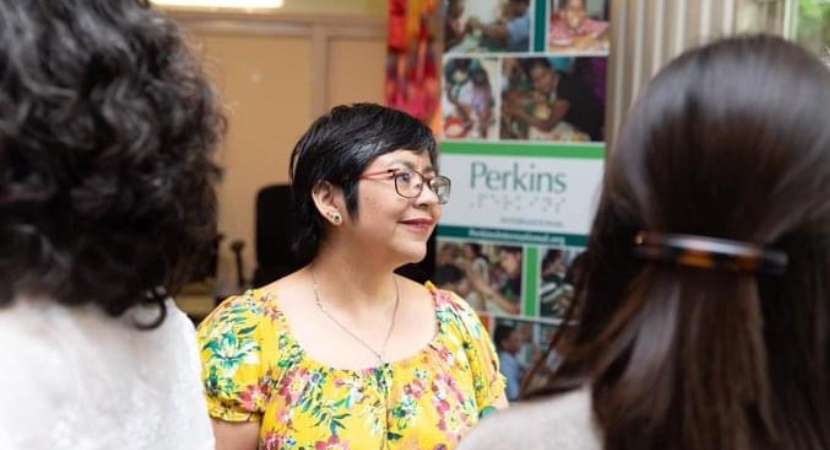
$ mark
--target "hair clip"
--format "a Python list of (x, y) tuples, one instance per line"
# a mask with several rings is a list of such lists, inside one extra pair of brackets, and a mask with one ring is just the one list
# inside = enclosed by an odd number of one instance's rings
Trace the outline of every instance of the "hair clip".
[(717, 238), (678, 234), (667, 234), (655, 232), (641, 232), (636, 235), (634, 242), (635, 246), (634, 251), (636, 255), (644, 259), (676, 263), (683, 266), (716, 270), (726, 270), (747, 273), (761, 273), (769, 275), (780, 275), (785, 272), (788, 262), (788, 256), (784, 251), (766, 249), (754, 244)]

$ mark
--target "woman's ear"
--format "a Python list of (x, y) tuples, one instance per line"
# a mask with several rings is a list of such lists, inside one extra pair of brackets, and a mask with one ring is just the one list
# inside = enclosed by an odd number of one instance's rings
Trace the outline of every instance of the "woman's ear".
[(340, 226), (343, 222), (343, 214), (341, 211), (343, 200), (342, 191), (328, 181), (321, 181), (312, 190), (311, 195), (319, 214), (326, 220), (334, 226)]

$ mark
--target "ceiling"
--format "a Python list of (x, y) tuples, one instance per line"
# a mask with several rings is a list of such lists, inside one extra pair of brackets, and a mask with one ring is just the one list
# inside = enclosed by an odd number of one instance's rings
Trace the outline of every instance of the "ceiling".
[[(296, 14), (344, 15), (385, 17), (387, 10), (387, 0), (381, 0), (243, 0), (150, 0), (163, 8), (171, 9), (206, 10), (219, 12), (229, 10), (243, 11), (251, 13), (285, 14), (298, 15)], [(281, 4), (278, 8), (258, 8), (258, 6), (266, 4)]]

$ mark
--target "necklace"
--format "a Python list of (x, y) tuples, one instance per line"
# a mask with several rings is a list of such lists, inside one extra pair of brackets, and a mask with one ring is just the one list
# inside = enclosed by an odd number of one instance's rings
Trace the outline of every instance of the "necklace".
[(317, 306), (324, 315), (341, 329), (373, 354), (378, 360), (381, 365), (386, 363), (384, 356), (387, 345), (390, 339), (395, 326), (396, 317), (400, 299), (400, 294), (397, 279), (393, 277), (396, 292), (395, 301), (392, 314), (391, 321), (381, 348), (377, 350), (351, 331), (328, 311), (321, 301), (319, 293), (319, 288), (313, 270), (309, 269), (312, 281), (312, 286), (315, 298), (315, 302)]

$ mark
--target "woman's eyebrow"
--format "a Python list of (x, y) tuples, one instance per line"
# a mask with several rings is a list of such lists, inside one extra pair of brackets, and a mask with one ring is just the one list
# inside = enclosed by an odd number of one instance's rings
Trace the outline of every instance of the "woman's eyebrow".
[(433, 166), (429, 165), (424, 168), (419, 170), (414, 164), (409, 161), (399, 160), (394, 160), (389, 163), (388, 167), (396, 165), (402, 165), (411, 170), (422, 173), (426, 174), (427, 173), (434, 173), (436, 172)]

